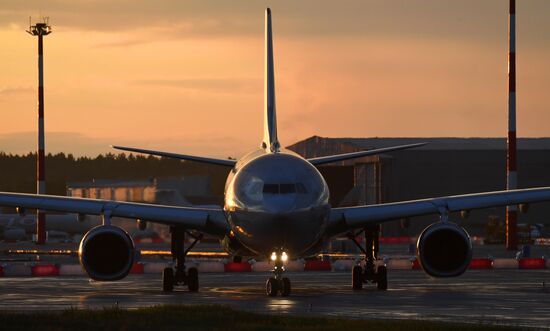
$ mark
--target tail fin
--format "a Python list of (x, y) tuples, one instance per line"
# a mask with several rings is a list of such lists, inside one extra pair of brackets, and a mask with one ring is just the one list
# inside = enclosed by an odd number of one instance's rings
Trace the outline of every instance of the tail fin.
[(276, 110), (275, 96), (274, 75), (273, 46), (272, 34), (271, 13), (271, 9), (267, 7), (265, 17), (265, 67), (264, 100), (264, 136), (262, 146), (263, 149), (268, 149), (272, 152), (278, 152), (280, 147), (277, 135)]

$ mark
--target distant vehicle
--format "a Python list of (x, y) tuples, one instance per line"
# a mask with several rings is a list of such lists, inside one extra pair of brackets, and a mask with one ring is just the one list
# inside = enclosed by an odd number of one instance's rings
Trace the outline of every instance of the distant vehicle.
[[(419, 236), (417, 247), (418, 257), (425, 272), (434, 277), (449, 277), (461, 275), (469, 266), (472, 255), (472, 243), (465, 229), (448, 221), (449, 212), (466, 212), (473, 209), (530, 203), (550, 200), (550, 187), (479, 193), (355, 207), (332, 208), (329, 204), (329, 188), (316, 166), (323, 164), (420, 146), (421, 144), (408, 145), (307, 159), (281, 148), (277, 134), (271, 12), (268, 8), (265, 14), (265, 61), (264, 136), (260, 148), (248, 154), (239, 160), (219, 159), (124, 147), (115, 148), (128, 151), (220, 165), (231, 168), (226, 182), (224, 207), (199, 208), (168, 206), (104, 200), (29, 194), (0, 193), (0, 205), (73, 213), (101, 215), (103, 224), (92, 229), (81, 240), (79, 252), (81, 264), (91, 278), (104, 281), (118, 280), (127, 276), (134, 262), (134, 243), (125, 231), (111, 224), (111, 217), (122, 217), (166, 224), (171, 227), (172, 255), (176, 262), (175, 269), (168, 268), (163, 271), (163, 291), (172, 291), (175, 285), (187, 285), (190, 291), (198, 291), (198, 271), (194, 267), (186, 269), (185, 258), (189, 250), (184, 248), (185, 236), (201, 239), (193, 230), (217, 236), (227, 251), (236, 257), (247, 256), (271, 259), (274, 264), (274, 275), (266, 281), (266, 294), (287, 296), (291, 293), (290, 280), (284, 276), (284, 264), (290, 259), (316, 255), (328, 239), (343, 233), (349, 233), (352, 240), (362, 231), (366, 237), (362, 251), (365, 257), (365, 267), (357, 265), (352, 269), (352, 288), (359, 291), (365, 282), (376, 284), (379, 290), (387, 290), (387, 267), (375, 263), (378, 258), (378, 241), (381, 222), (430, 214), (439, 214), (441, 220), (429, 226)], [(226, 113), (228, 126), (235, 120), (230, 113)]]

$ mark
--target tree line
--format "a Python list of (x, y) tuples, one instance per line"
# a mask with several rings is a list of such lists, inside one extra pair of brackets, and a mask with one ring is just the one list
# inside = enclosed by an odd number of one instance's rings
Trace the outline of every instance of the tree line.
[[(59, 153), (54, 154), (46, 154), (45, 163), (46, 193), (56, 195), (65, 195), (67, 183), (71, 182), (90, 181), (97, 179), (122, 180), (132, 180), (163, 177), (205, 175), (210, 177), (211, 191), (213, 195), (223, 195), (224, 184), (229, 170), (225, 167), (175, 159), (122, 153), (118, 154), (102, 154), (95, 157), (82, 156), (77, 158), (70, 154)], [(37, 168), (36, 153), (31, 153), (24, 155), (16, 155), (0, 152), (0, 191), (31, 193), (36, 193), (36, 182)]]

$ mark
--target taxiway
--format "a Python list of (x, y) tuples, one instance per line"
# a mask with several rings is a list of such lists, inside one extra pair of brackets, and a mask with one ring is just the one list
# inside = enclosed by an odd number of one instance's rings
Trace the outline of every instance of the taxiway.
[(395, 270), (389, 272), (389, 290), (383, 293), (370, 288), (355, 292), (350, 289), (350, 272), (309, 272), (287, 273), (292, 280), (293, 292), (290, 297), (268, 298), (264, 292), (264, 283), (269, 273), (204, 273), (200, 275), (200, 292), (190, 293), (181, 288), (172, 293), (162, 293), (160, 275), (131, 276), (119, 282), (96, 282), (80, 277), (16, 278), (0, 278), (0, 310), (60, 310), (70, 308), (97, 308), (117, 306), (128, 309), (145, 306), (168, 304), (219, 304), (228, 305), (236, 309), (265, 313), (324, 316), (334, 316), (363, 319), (416, 319), (476, 323), (490, 323), (539, 328), (550, 328), (550, 270), (469, 270), (462, 277), (447, 279), (433, 279), (421, 272)]

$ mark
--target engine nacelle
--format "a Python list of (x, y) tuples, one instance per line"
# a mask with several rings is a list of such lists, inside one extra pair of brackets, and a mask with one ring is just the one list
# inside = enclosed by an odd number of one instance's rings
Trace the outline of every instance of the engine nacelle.
[(451, 277), (458, 276), (464, 273), (469, 266), (472, 256), (472, 242), (467, 232), (461, 227), (454, 223), (446, 222), (438, 222), (431, 225), (424, 229), (418, 239), (417, 246), (417, 256), (425, 272), (434, 277)]
[(94, 280), (105, 281), (112, 281), (121, 279), (127, 276), (133, 264), (135, 256), (134, 244), (131, 238), (125, 231), (118, 227), (109, 225), (101, 225), (95, 227), (85, 234), (80, 243), (79, 250), (79, 256), (80, 262), (89, 276)]

